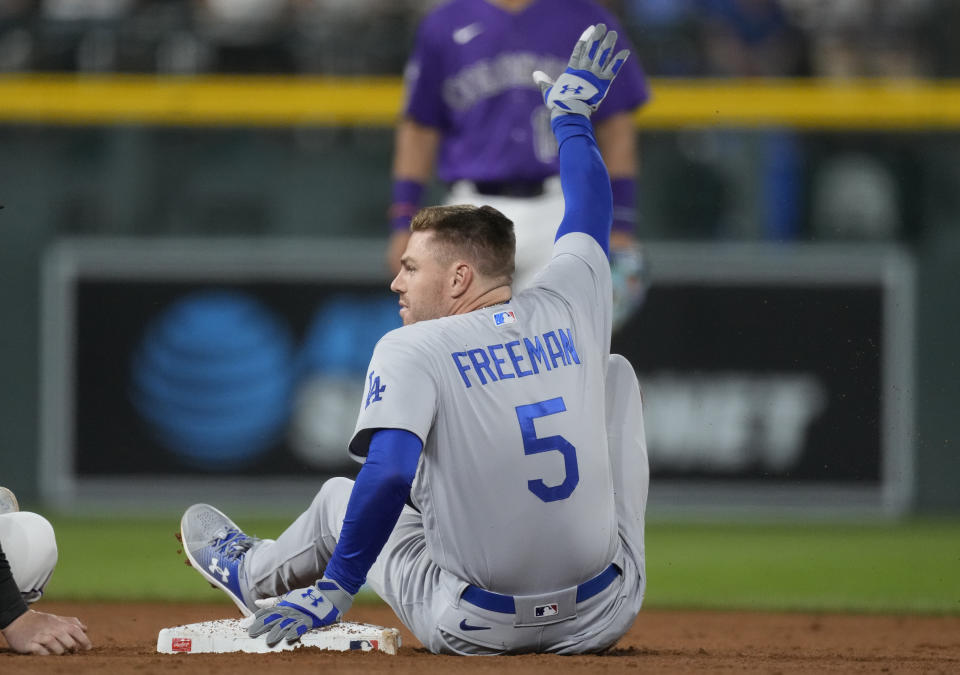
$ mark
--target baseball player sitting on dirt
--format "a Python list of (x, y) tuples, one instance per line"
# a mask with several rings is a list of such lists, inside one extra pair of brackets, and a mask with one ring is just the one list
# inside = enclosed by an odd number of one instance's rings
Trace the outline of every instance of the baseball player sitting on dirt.
[[(611, 187), (589, 120), (629, 52), (614, 53), (616, 34), (599, 24), (584, 31), (563, 74), (554, 83), (540, 71), (533, 75), (543, 92), (560, 148), (560, 175), (567, 204), (548, 265), (529, 289), (511, 295), (514, 249), (512, 223), (491, 207), (449, 206), (426, 208), (417, 214), (392, 290), (398, 294), (403, 327), (386, 334), (374, 349), (350, 453), (365, 463), (355, 482), (337, 477), (325, 483), (307, 510), (273, 542), (250, 537), (220, 511), (203, 503), (189, 507), (180, 521), (184, 547), (195, 569), (226, 592), (246, 615), (255, 614), (248, 632), (272, 645), (341, 619), (365, 580), (429, 651), (448, 654), (583, 653), (608, 649), (628, 630), (640, 609), (645, 587), (643, 532), (649, 477), (638, 382), (627, 360), (611, 353), (611, 276), (607, 257), (612, 216)], [(282, 596), (276, 605), (256, 601)]]
[[(58, 556), (53, 529), (49, 522), (38, 514), (20, 511), (15, 495), (6, 487), (0, 487), (0, 629), (9, 646), (16, 652), (42, 655), (57, 654), (91, 648), (91, 643), (85, 632), (87, 627), (74, 617), (62, 617), (28, 609), (27, 603), (38, 601), (53, 572)], [(11, 554), (8, 561), (5, 550)]]

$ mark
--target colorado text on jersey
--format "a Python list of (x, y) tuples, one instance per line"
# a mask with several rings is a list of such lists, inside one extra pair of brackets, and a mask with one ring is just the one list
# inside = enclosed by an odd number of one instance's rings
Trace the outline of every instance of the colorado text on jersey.
[[(503, 380), (539, 374), (542, 367), (547, 371), (564, 366), (577, 365), (581, 363), (572, 338), (572, 330), (568, 328), (544, 333), (530, 338), (526, 337), (503, 344), (496, 344), (450, 354), (466, 387), (472, 387), (472, 376), (482, 385)], [(528, 362), (529, 366), (525, 368), (524, 361)], [(471, 370), (473, 375), (467, 375)]]

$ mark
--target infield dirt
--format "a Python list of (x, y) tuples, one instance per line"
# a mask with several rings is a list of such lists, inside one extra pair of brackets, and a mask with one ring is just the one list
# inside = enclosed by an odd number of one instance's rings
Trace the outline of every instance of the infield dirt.
[(853, 672), (890, 673), (960, 673), (960, 616), (941, 617), (787, 613), (643, 611), (632, 628), (614, 649), (603, 655), (561, 657), (550, 655), (469, 658), (433, 655), (426, 652), (386, 606), (357, 606), (350, 612), (350, 620), (400, 628), (404, 645), (396, 657), (377, 653), (335, 653), (303, 649), (292, 652), (258, 655), (159, 655), (155, 650), (159, 629), (199, 621), (240, 616), (228, 605), (112, 603), (108, 604), (42, 602), (36, 609), (81, 618), (87, 625), (95, 649), (83, 653), (58, 657), (34, 657), (15, 654), (0, 646), (0, 673), (14, 675), (94, 675), (173, 673), (180, 675), (233, 675), (246, 672), (262, 675), (288, 675), (301, 672), (346, 674), (375, 673), (430, 675), (452, 672), (469, 675), (473, 673), (619, 673), (752, 672), (775, 673)]

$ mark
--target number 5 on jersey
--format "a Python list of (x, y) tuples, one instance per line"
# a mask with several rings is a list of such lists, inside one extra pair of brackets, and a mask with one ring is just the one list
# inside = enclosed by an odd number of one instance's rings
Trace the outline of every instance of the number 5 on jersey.
[(529, 455), (553, 451), (559, 452), (564, 459), (565, 477), (559, 485), (547, 486), (542, 479), (528, 480), (528, 489), (541, 500), (545, 502), (559, 501), (568, 498), (579, 483), (579, 473), (576, 455), (576, 448), (562, 436), (556, 435), (541, 438), (536, 435), (534, 420), (538, 418), (567, 411), (562, 396), (539, 402), (515, 407), (521, 431), (525, 455)]

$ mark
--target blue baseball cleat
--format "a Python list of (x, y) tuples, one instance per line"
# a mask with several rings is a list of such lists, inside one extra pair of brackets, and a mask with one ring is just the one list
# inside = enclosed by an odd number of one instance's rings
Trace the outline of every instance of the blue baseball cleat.
[(247, 535), (221, 511), (207, 504), (195, 504), (187, 509), (181, 520), (181, 535), (184, 551), (190, 563), (206, 580), (226, 593), (245, 616), (251, 616), (258, 608), (251, 597), (246, 597), (242, 589), (241, 574), (244, 557), (251, 547), (262, 540)]

